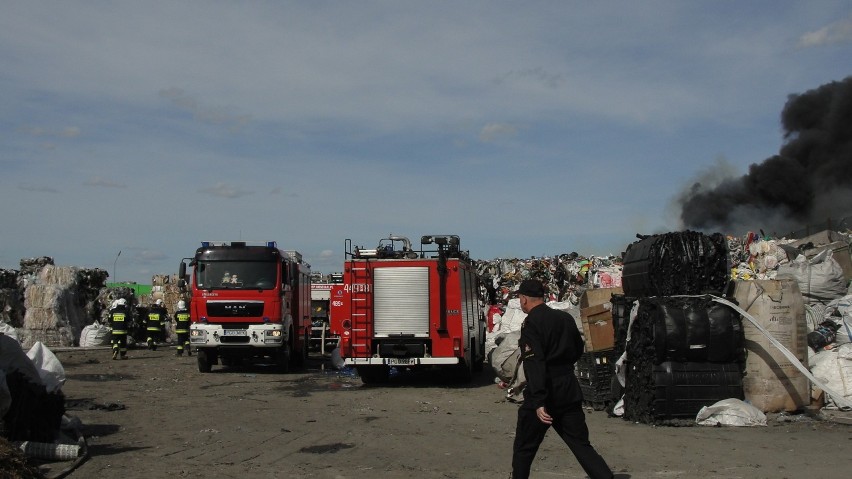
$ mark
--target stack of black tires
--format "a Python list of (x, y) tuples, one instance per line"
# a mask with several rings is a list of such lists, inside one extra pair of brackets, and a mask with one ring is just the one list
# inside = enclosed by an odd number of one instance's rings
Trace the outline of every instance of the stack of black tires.
[[(727, 398), (743, 398), (742, 380), (745, 360), (744, 334), (741, 315), (731, 308), (713, 300), (713, 296), (729, 299), (730, 269), (728, 261), (727, 242), (721, 234), (706, 235), (702, 233), (686, 231), (644, 237), (629, 246), (624, 255), (622, 286), (625, 294), (612, 297), (615, 340), (614, 351), (617, 357), (626, 351), (626, 380), (623, 390), (613, 381), (613, 396), (624, 397), (624, 418), (635, 422), (658, 424), (670, 421), (693, 420), (701, 408)], [(636, 315), (631, 325), (629, 316), (635, 307)]]

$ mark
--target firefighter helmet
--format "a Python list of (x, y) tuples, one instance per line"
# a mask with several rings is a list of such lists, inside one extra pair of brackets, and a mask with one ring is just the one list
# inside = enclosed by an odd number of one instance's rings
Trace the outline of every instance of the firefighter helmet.
[(186, 308), (186, 304), (185, 301), (181, 300), (179, 302), (178, 300), (177, 307), (179, 309), (184, 309)]

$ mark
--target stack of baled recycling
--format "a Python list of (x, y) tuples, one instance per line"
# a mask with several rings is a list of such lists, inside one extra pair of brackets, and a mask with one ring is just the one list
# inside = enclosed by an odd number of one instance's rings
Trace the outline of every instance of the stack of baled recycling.
[[(727, 398), (743, 399), (742, 374), (745, 357), (743, 328), (739, 313), (727, 306), (713, 300), (712, 296), (722, 297), (728, 289), (729, 277), (728, 258), (724, 236), (685, 231), (645, 237), (628, 247), (624, 259), (623, 284), (625, 298), (633, 299), (629, 309), (620, 298), (613, 301), (621, 308), (617, 312), (616, 348), (626, 352), (626, 379), (624, 389), (624, 418), (636, 422), (655, 423), (694, 418), (701, 408)], [(625, 316), (635, 307), (636, 315), (631, 324)]]
[(46, 264), (34, 275), (28, 277), (24, 297), (25, 312), (22, 326), (18, 330), (21, 343), (27, 348), (38, 342), (52, 347), (59, 346), (72, 346), (76, 344), (83, 327), (99, 316), (101, 306), (97, 300), (100, 289), (104, 286), (107, 275), (103, 270), (87, 270), (74, 267), (58, 267), (52, 264)]

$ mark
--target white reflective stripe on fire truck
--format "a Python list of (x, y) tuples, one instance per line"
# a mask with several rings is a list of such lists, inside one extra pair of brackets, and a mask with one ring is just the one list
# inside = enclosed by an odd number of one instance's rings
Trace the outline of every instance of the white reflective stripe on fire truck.
[(453, 357), (445, 358), (344, 358), (344, 364), (349, 366), (368, 365), (410, 366), (421, 365), (448, 365), (459, 364), (459, 358)]

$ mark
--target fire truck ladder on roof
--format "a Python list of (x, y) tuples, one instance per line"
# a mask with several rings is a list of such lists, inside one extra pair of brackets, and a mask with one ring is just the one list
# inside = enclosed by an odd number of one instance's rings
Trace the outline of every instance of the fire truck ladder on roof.
[(355, 357), (367, 357), (371, 355), (370, 347), (367, 341), (372, 335), (372, 293), (373, 281), (371, 269), (367, 261), (350, 261), (349, 267), (350, 271), (350, 312), (352, 339), (351, 345)]

